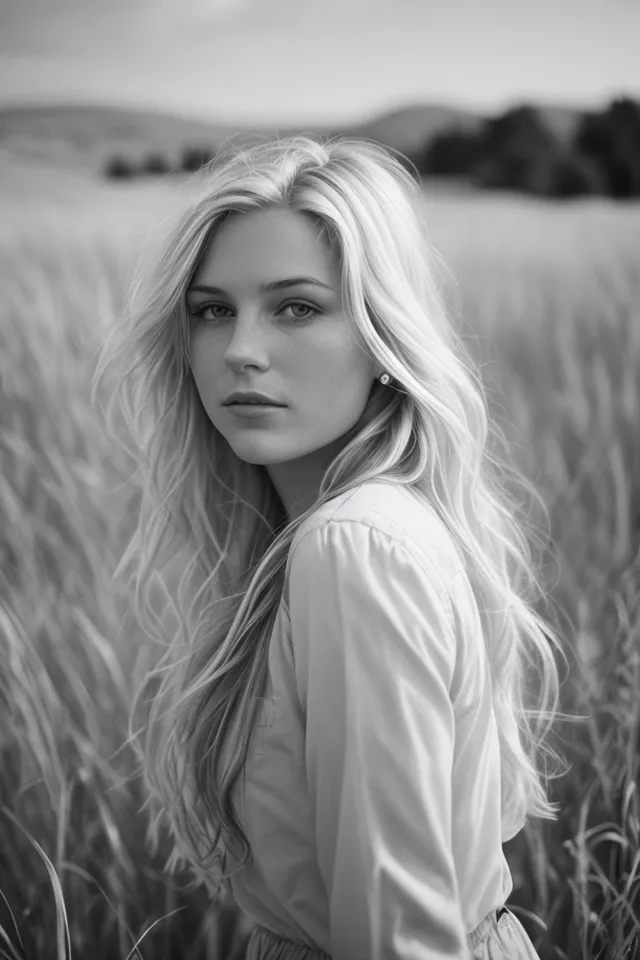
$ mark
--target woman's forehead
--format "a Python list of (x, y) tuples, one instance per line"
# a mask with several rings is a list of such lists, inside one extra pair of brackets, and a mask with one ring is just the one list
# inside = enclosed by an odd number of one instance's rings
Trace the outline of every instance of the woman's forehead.
[(208, 238), (192, 280), (192, 286), (207, 283), (218, 287), (235, 286), (241, 281), (243, 286), (261, 287), (262, 284), (292, 277), (311, 277), (333, 289), (339, 288), (339, 264), (330, 246), (321, 234), (317, 225), (300, 214), (290, 211), (259, 210), (226, 221)]

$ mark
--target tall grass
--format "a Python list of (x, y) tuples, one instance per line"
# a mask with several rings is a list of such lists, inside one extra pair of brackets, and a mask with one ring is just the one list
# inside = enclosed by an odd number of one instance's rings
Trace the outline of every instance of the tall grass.
[[(133, 464), (107, 442), (88, 399), (96, 351), (119, 309), (141, 232), (128, 229), (124, 209), (103, 229), (88, 216), (26, 219), (6, 227), (0, 244), (0, 932), (0, 957), (191, 958), (239, 957), (251, 927), (230, 905), (214, 914), (203, 891), (187, 891), (185, 880), (164, 876), (162, 851), (154, 858), (144, 846), (144, 793), (126, 736), (128, 707), (136, 681), (158, 655), (132, 619), (130, 598), (115, 593), (110, 580), (139, 505)], [(547, 566), (548, 588), (571, 667), (562, 687), (562, 711), (588, 716), (586, 723), (558, 728), (559, 745), (573, 765), (570, 773), (553, 784), (552, 798), (563, 803), (558, 823), (533, 823), (506, 847), (515, 885), (511, 902), (544, 960), (629, 959), (640, 955), (640, 805), (638, 790), (640, 655), (640, 310), (640, 212), (593, 206), (564, 209), (485, 199), (433, 204), (434, 237), (459, 284), (460, 300), (450, 302), (482, 366), (494, 413), (513, 442), (513, 458), (541, 491), (550, 510), (556, 559)]]

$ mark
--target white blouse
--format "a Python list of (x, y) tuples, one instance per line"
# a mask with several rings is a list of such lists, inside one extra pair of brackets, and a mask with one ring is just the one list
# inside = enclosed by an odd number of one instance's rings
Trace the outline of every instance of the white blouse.
[[(458, 549), (435, 512), (417, 492), (398, 484), (369, 482), (319, 508), (297, 531), (287, 562), (286, 588), (270, 641), (268, 683), (244, 770), (233, 791), (234, 808), (252, 849), (247, 864), (231, 877), (231, 886), (238, 906), (255, 921), (281, 935), (324, 950), (336, 960), (426, 960), (469, 957), (466, 937), (492, 909), (502, 906), (512, 891), (512, 877), (501, 846), (524, 827), (525, 810), (502, 812), (498, 735), (491, 700), (491, 678), (477, 605)], [(238, 863), (229, 853), (228, 862), (234, 870)]]

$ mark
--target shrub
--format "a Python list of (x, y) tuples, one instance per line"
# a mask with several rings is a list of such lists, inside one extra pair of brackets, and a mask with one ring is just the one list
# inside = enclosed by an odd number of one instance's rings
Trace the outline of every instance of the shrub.
[(128, 160), (123, 157), (118, 155), (108, 159), (103, 170), (103, 175), (108, 179), (121, 179), (132, 178), (135, 174), (135, 170)]

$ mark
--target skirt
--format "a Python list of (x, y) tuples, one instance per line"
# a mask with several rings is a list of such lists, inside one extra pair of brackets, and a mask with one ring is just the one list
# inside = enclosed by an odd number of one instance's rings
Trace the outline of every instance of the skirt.
[[(472, 960), (541, 960), (523, 926), (514, 914), (504, 906), (487, 915), (474, 931), (466, 936)], [(284, 938), (258, 925), (251, 934), (245, 960), (331, 960), (330, 955), (319, 949), (310, 948), (306, 944)]]

